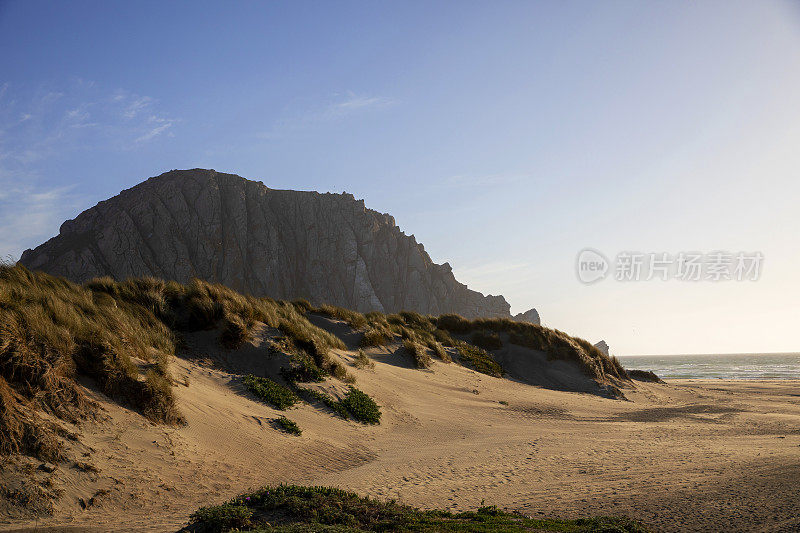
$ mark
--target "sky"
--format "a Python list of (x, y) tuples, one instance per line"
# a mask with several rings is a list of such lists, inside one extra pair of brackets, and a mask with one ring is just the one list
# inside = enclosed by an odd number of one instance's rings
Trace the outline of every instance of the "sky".
[[(800, 351), (800, 209), (800, 4), (774, 1), (435, 2), (157, 2), (0, 0), (0, 255), (11, 260), (56, 234), (63, 221), (145, 179), (175, 168), (211, 168), (258, 180), (273, 188), (349, 192), (377, 211), (392, 213), (401, 229), (423, 243), (434, 262), (450, 262), (458, 280), (486, 294), (504, 294), (515, 314), (536, 307), (544, 324), (594, 341), (605, 339), (616, 355)], [(761, 255), (757, 280), (666, 279), (619, 280), (626, 255), (700, 253), (705, 261), (716, 251)], [(576, 270), (578, 253), (587, 247), (601, 252), (610, 262), (608, 276), (591, 284), (582, 283)]]

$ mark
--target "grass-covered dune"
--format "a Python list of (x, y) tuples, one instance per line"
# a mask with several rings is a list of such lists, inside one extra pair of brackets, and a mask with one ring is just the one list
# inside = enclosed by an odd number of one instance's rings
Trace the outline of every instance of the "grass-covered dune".
[(357, 494), (334, 488), (280, 485), (241, 495), (223, 504), (199, 509), (192, 517), (192, 523), (182, 531), (197, 533), (219, 533), (231, 531), (290, 532), (424, 531), (429, 532), (449, 531), (458, 532), (524, 532), (537, 531), (621, 533), (647, 531), (643, 526), (627, 518), (599, 517), (568, 520), (548, 518), (536, 519), (501, 510), (494, 506), (484, 506), (473, 512), (454, 513), (446, 511), (418, 509), (392, 501), (386, 502), (358, 496)]
[(628, 374), (616, 357), (606, 355), (586, 340), (571, 336), (561, 331), (526, 322), (518, 322), (508, 318), (482, 318), (469, 320), (457, 315), (426, 316), (415, 312), (404, 312), (388, 315), (377, 312), (363, 314), (350, 310), (331, 306), (311, 307), (307, 301), (294, 302), (301, 308), (345, 321), (353, 328), (363, 331), (362, 346), (372, 346), (384, 344), (396, 337), (402, 338), (404, 348), (411, 354), (418, 367), (426, 367), (430, 360), (427, 350), (443, 360), (449, 360), (445, 347), (453, 348), (462, 361), (476, 370), (490, 375), (501, 376), (504, 369), (492, 358), (491, 351), (503, 347), (502, 333), (513, 344), (546, 353), (549, 359), (569, 361), (579, 366), (587, 376), (597, 379), (613, 378), (625, 381), (629, 379)]
[(122, 404), (131, 407), (152, 421), (167, 424), (182, 424), (183, 417), (176, 407), (168, 360), (176, 352), (181, 332), (216, 328), (220, 329), (219, 342), (233, 348), (246, 340), (254, 324), (260, 322), (284, 332), (288, 343), (301, 347), (321, 373), (344, 374), (343, 366), (327, 356), (330, 348), (345, 348), (340, 339), (310, 323), (296, 306), (289, 303), (241, 295), (225, 287), (195, 280), (186, 285), (149, 278), (132, 279), (118, 283), (108, 278), (96, 279), (83, 286), (39, 272), (32, 272), (21, 266), (0, 265), (0, 455), (21, 453), (52, 461), (63, 459), (60, 437), (69, 437), (56, 421), (60, 419), (73, 422), (97, 415), (97, 407), (77, 380), (81, 376), (91, 378), (102, 392)]
[[(360, 333), (362, 347), (396, 343), (404, 348), (418, 368), (431, 367), (434, 358), (446, 363), (455, 361), (490, 375), (501, 377), (505, 371), (490, 352), (508, 342), (545, 352), (549, 358), (572, 361), (591, 379), (629, 379), (618, 361), (601, 353), (587, 341), (532, 324), (503, 319), (467, 320), (457, 315), (425, 316), (411, 311), (397, 314), (361, 313), (330, 306), (314, 307), (306, 301), (286, 302), (243, 295), (221, 285), (194, 280), (187, 284), (150, 278), (134, 278), (121, 282), (102, 277), (81, 285), (19, 266), (0, 265), (0, 455), (20, 453), (51, 461), (63, 459), (62, 439), (71, 437), (57, 421), (74, 422), (97, 415), (98, 408), (79, 381), (80, 376), (91, 379), (102, 393), (157, 423), (180, 424), (184, 422), (175, 401), (169, 363), (187, 332), (217, 329), (219, 344), (234, 350), (250, 338), (259, 323), (279, 332), (272, 346), (290, 357), (288, 366), (281, 368), (281, 378), (293, 389), (288, 392), (268, 378), (245, 381), (251, 392), (280, 408), (296, 401), (292, 395), (320, 404), (334, 413), (368, 423), (379, 423), (381, 413), (375, 403), (355, 387), (341, 400), (297, 384), (305, 382), (321, 382), (330, 375), (352, 385), (354, 379), (339, 359), (330, 355), (331, 349), (347, 349), (342, 339), (308, 321), (312, 313), (342, 319)], [(361, 352), (361, 365), (371, 364)]]

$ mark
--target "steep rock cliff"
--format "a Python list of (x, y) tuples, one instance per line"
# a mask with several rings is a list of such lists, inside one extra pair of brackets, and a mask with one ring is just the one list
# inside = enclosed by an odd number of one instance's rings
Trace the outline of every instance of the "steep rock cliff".
[(390, 312), (413, 310), (429, 314), (458, 313), (467, 317), (510, 317), (509, 305), (502, 296), (485, 296), (456, 281), (449, 264), (435, 265), (419, 242), (399, 230), (391, 216), (368, 209), (351, 195), (269, 189), (262, 183), (211, 170), (174, 170), (148, 180), (97, 205), (61, 225), (60, 234), (35, 249), (25, 251), (20, 261), (23, 265), (80, 282), (107, 274), (119, 280), (134, 276), (153, 276), (185, 282), (193, 277), (224, 284), (242, 292), (281, 299), (307, 298), (315, 303), (329, 303), (362, 311), (376, 310)]

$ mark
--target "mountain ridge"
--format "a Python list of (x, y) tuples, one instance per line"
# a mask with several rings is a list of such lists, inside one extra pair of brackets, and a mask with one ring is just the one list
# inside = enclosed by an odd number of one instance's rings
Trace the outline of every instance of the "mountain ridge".
[(79, 282), (102, 276), (120, 278), (151, 276), (185, 282), (193, 277), (225, 284), (241, 292), (281, 299), (305, 298), (315, 302), (326, 302), (364, 312), (412, 310), (432, 314), (455, 313), (468, 317), (510, 317), (510, 306), (503, 296), (484, 295), (457, 281), (449, 264), (435, 264), (414, 235), (404, 234), (391, 215), (370, 209), (351, 194), (271, 189), (262, 183), (211, 169), (173, 170), (151, 178), (101, 202), (62, 224), (59, 235), (22, 255), (20, 264)]

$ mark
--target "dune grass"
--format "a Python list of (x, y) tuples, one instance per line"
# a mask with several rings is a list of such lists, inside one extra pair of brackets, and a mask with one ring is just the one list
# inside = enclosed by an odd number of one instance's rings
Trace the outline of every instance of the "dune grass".
[(639, 370), (633, 369), (635, 370), (627, 370), (627, 373), (630, 378), (635, 380), (642, 381), (657, 383), (665, 383), (661, 378), (656, 375), (653, 371)]
[[(604, 354), (586, 340), (571, 336), (561, 331), (525, 322), (518, 322), (508, 318), (480, 318), (470, 320), (455, 314), (446, 314), (436, 317), (413, 312), (390, 314), (375, 312), (364, 314), (325, 305), (315, 311), (347, 321), (354, 328), (364, 332), (361, 345), (365, 347), (384, 345), (398, 338), (407, 341), (403, 346), (414, 355), (423, 352), (410, 343), (427, 347), (444, 360), (450, 359), (444, 347), (454, 347), (460, 356), (461, 362), (480, 372), (499, 377), (505, 372), (488, 351), (503, 348), (501, 333), (506, 334), (510, 343), (545, 352), (550, 360), (566, 360), (577, 364), (588, 376), (599, 379), (612, 377), (623, 380), (629, 379), (628, 374), (616, 358)], [(453, 335), (469, 335), (469, 342), (458, 339)], [(417, 367), (425, 368), (424, 364)]]
[(343, 320), (355, 329), (360, 329), (365, 327), (368, 323), (367, 319), (362, 313), (344, 308), (328, 305), (323, 305), (310, 311), (322, 315), (332, 318)]
[(191, 516), (191, 524), (185, 531), (213, 533), (231, 531), (326, 531), (347, 532), (370, 531), (413, 531), (436, 532), (442, 531), (475, 532), (503, 531), (510, 533), (535, 531), (643, 533), (647, 531), (644, 526), (627, 518), (599, 517), (570, 520), (552, 519), (534, 519), (499, 509), (495, 506), (484, 506), (474, 511), (456, 513), (439, 510), (424, 511), (393, 501), (382, 501), (364, 497), (338, 488), (278, 485), (243, 494), (221, 505), (200, 508)]
[(22, 266), (0, 264), (0, 455), (22, 453), (48, 460), (61, 458), (60, 425), (41, 418), (40, 413), (45, 412), (65, 421), (74, 422), (97, 414), (98, 408), (76, 379), (81, 375), (91, 377), (103, 393), (157, 423), (180, 424), (184, 420), (176, 406), (168, 362), (176, 350), (181, 332), (218, 328), (220, 344), (229, 348), (239, 347), (250, 338), (254, 325), (259, 322), (282, 331), (299, 356), (313, 362), (314, 368), (307, 364), (306, 375), (315, 379), (330, 374), (346, 382), (353, 381), (343, 364), (329, 356), (330, 349), (345, 347), (340, 339), (309, 322), (300, 307), (290, 303), (242, 295), (221, 285), (194, 280), (186, 284), (152, 278), (136, 278), (118, 282), (106, 277), (93, 280), (83, 286), (40, 272), (31, 272)]
[(354, 359), (353, 364), (356, 368), (361, 369), (374, 369), (375, 365), (373, 361), (367, 356), (363, 349), (359, 349)]
[[(39, 415), (44, 412), (71, 423), (95, 415), (99, 410), (76, 379), (80, 376), (89, 376), (103, 393), (157, 423), (180, 424), (184, 419), (176, 407), (169, 367), (169, 359), (176, 351), (181, 332), (218, 329), (220, 344), (232, 350), (249, 341), (258, 322), (282, 332), (281, 347), (293, 357), (283, 376), (291, 383), (323, 380), (329, 375), (351, 384), (356, 380), (330, 350), (346, 348), (341, 339), (311, 323), (305, 315), (314, 312), (346, 321), (351, 327), (364, 332), (362, 346), (373, 346), (401, 340), (419, 368), (431, 366), (430, 352), (447, 363), (456, 352), (459, 362), (487, 375), (502, 376), (503, 369), (487, 350), (502, 346), (501, 332), (511, 343), (546, 352), (549, 358), (576, 362), (590, 377), (628, 379), (628, 374), (616, 358), (606, 356), (588, 342), (559, 331), (506, 319), (465, 319), (457, 315), (427, 316), (412, 312), (389, 314), (374, 312), (364, 314), (332, 306), (314, 307), (306, 301), (285, 302), (243, 295), (221, 285), (194, 280), (186, 284), (152, 278), (135, 278), (120, 282), (107, 277), (93, 280), (83, 286), (20, 266), (0, 265), (0, 454), (23, 453), (50, 460), (61, 457), (60, 425)], [(456, 337), (471, 334), (470, 343)]]
[(60, 456), (56, 426), (40, 422), (37, 411), (41, 410), (71, 422), (94, 415), (98, 409), (75, 379), (80, 374), (91, 377), (105, 394), (134, 408), (153, 421), (178, 424), (183, 420), (175, 405), (168, 369), (168, 359), (175, 349), (174, 333), (142, 305), (117, 300), (104, 293), (98, 293), (65, 280), (18, 266), (0, 265), (0, 402), (3, 408), (0, 417), (0, 453), (26, 453), (45, 459)]
[(497, 332), (482, 330), (477, 330), (472, 333), (470, 340), (471, 344), (479, 347), (485, 350), (497, 350), (502, 348), (503, 344)]
[(509, 342), (528, 348), (545, 352), (550, 360), (566, 360), (577, 364), (587, 375), (598, 379), (610, 376), (623, 380), (628, 380), (626, 371), (615, 357), (607, 356), (586, 340), (572, 336), (560, 331), (525, 322), (518, 322), (505, 318), (482, 318), (469, 320), (457, 315), (449, 314), (434, 319), (438, 327), (454, 334), (467, 334), (477, 331), (509, 334)]
[(412, 357), (416, 368), (424, 369), (430, 367), (432, 363), (432, 359), (427, 352), (426, 348), (417, 342), (412, 338), (407, 338), (402, 341), (402, 346)]

